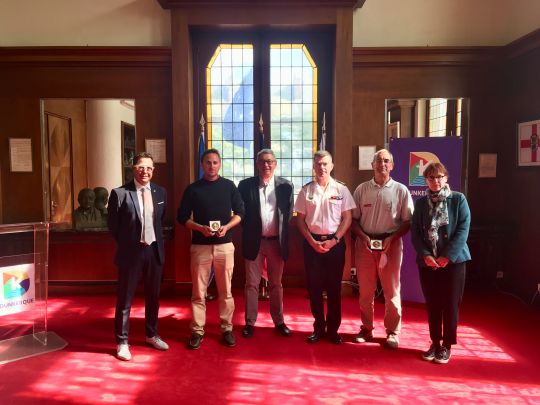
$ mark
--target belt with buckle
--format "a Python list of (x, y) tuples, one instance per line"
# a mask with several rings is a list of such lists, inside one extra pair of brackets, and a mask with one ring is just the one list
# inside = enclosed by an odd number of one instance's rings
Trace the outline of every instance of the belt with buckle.
[(391, 236), (391, 233), (373, 234), (366, 233), (367, 236), (371, 239), (379, 240), (383, 240), (388, 237)]
[(317, 241), (324, 241), (329, 240), (334, 238), (335, 234), (336, 233), (330, 234), (317, 234), (311, 233), (312, 237)]
[(261, 239), (266, 240), (278, 240), (279, 236), (262, 236), (261, 234)]

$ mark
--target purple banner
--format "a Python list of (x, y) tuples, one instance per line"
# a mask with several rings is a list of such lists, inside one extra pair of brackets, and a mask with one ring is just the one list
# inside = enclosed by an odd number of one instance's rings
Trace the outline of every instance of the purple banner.
[[(391, 174), (392, 178), (408, 187), (414, 201), (423, 196), (427, 187), (423, 175), (425, 167), (431, 162), (442, 162), (449, 172), (449, 183), (452, 190), (461, 191), (462, 141), (461, 137), (433, 137), (431, 138), (411, 138), (391, 139), (389, 149), (394, 159), (394, 168)], [(416, 254), (410, 239), (410, 232), (403, 238), (404, 248), (403, 261), (401, 271), (401, 295), (403, 300), (417, 302), (425, 302), (421, 289), (416, 261)]]

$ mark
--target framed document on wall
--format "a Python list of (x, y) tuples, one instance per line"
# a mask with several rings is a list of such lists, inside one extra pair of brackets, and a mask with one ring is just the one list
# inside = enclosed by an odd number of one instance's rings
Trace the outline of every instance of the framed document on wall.
[(145, 150), (152, 155), (154, 163), (166, 163), (166, 139), (145, 139)]
[(32, 155), (32, 151), (31, 138), (9, 138), (9, 146), (10, 164), (10, 168), (11, 172), (33, 172)]

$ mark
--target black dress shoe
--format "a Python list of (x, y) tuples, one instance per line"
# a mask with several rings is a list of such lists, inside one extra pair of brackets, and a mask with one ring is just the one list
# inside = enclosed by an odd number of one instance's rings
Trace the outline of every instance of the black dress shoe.
[(288, 337), (290, 337), (292, 334), (291, 330), (283, 323), (279, 325), (276, 325), (275, 328), (276, 332), (283, 336)]
[(309, 343), (315, 343), (319, 341), (323, 336), (324, 338), (325, 332), (323, 331), (314, 331), (312, 335), (308, 336), (306, 340), (308, 344)]
[(245, 325), (242, 331), (242, 336), (246, 338), (249, 338), (253, 336), (254, 328), (252, 325)]
[(338, 344), (342, 344), (343, 342), (343, 340), (340, 335), (336, 332), (328, 335), (328, 339), (331, 343)]
[(188, 347), (193, 350), (199, 349), (203, 340), (203, 335), (199, 334), (200, 333), (193, 332), (188, 343)]
[(234, 347), (236, 344), (236, 340), (232, 331), (227, 331), (222, 334), (222, 341), (224, 345), (230, 347)]

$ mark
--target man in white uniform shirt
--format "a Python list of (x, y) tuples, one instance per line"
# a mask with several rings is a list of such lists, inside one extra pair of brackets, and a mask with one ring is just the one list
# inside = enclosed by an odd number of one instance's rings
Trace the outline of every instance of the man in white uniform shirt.
[(274, 153), (269, 149), (262, 149), (257, 155), (257, 162), (258, 176), (251, 177), (240, 181), (238, 188), (245, 207), (245, 216), (242, 222), (243, 232), (243, 254), (245, 261), (246, 276), (245, 289), (245, 325), (242, 332), (242, 336), (248, 338), (253, 335), (258, 312), (258, 306), (259, 286), (263, 270), (266, 264), (269, 286), (270, 313), (277, 333), (286, 337), (290, 336), (291, 332), (284, 322), (283, 309), (283, 295), (282, 278), (284, 263), (288, 257), (288, 224), (293, 212), (293, 186), (291, 182), (274, 174), (277, 163)]
[(359, 299), (362, 325), (360, 331), (353, 340), (359, 344), (373, 340), (374, 298), (378, 275), (384, 292), (385, 304), (384, 324), (387, 336), (386, 343), (389, 348), (397, 349), (401, 324), (400, 273), (403, 251), (402, 236), (409, 230), (413, 211), (413, 203), (408, 187), (395, 181), (389, 176), (393, 166), (393, 158), (389, 151), (381, 149), (374, 156), (372, 163), (374, 178), (359, 185), (354, 193), (354, 200), (357, 206), (353, 214), (352, 232), (356, 235), (355, 256), (360, 295)]
[[(334, 167), (330, 153), (326, 151), (317, 151), (314, 156), (314, 162), (315, 180), (305, 185), (300, 191), (295, 206), (298, 217), (297, 222), (298, 227), (304, 238), (304, 262), (307, 286), (309, 294), (311, 311), (315, 319), (314, 324), (314, 333), (307, 338), (307, 343), (316, 343), (326, 334), (329, 340), (337, 345), (343, 342), (338, 332), (341, 321), (341, 284), (345, 259), (346, 244), (343, 238), (351, 224), (352, 216), (351, 210), (355, 208), (355, 204), (349, 191), (345, 185), (332, 178), (330, 174)], [(323, 293), (327, 291), (327, 313), (325, 319)]]

